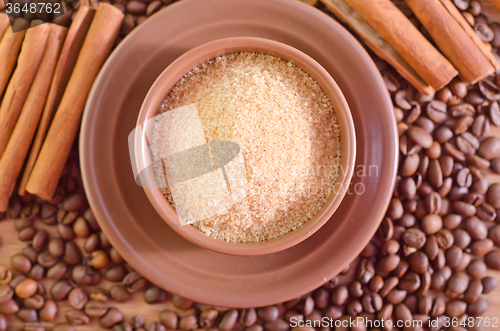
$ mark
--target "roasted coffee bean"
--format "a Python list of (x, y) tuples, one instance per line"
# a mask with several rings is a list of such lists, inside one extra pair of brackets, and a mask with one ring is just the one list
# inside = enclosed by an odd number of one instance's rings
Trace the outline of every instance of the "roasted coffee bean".
[(453, 230), (457, 228), (461, 223), (462, 222), (462, 218), (460, 215), (451, 213), (453, 214), (447, 214), (443, 219), (443, 225), (446, 229)]
[(86, 221), (83, 217), (78, 217), (74, 224), (73, 225), (73, 230), (75, 234), (79, 237), (83, 238), (87, 238), (89, 236), (90, 232), (88, 225)]
[(12, 276), (12, 271), (8, 268), (4, 266), (0, 266), (0, 285), (4, 285), (9, 284), (12, 279), (13, 275)]
[(34, 280), (28, 278), (19, 283), (15, 288), (15, 292), (17, 296), (17, 297), (22, 299), (27, 298), (33, 295), (37, 292), (38, 287), (38, 283)]
[(500, 158), (495, 158), (491, 160), (490, 166), (491, 166), (490, 168), (494, 173), (499, 174), (500, 174)]
[(428, 315), (430, 312), (432, 308), (433, 301), (431, 296), (424, 295), (426, 296), (420, 296), (418, 302), (418, 312), (421, 314)]
[(377, 293), (381, 290), (384, 285), (384, 281), (383, 278), (379, 275), (375, 275), (370, 281), (369, 286), (371, 292)]
[(147, 330), (150, 331), (167, 331), (167, 329), (162, 324), (157, 322), (153, 322), (148, 328)]
[(68, 297), (68, 302), (70, 306), (77, 310), (82, 310), (85, 305), (88, 301), (88, 296), (86, 292), (82, 289), (80, 288), (76, 288), (71, 290)]
[(14, 276), (10, 283), (8, 284), (13, 288), (14, 288), (23, 281), (27, 279), (27, 277), (26, 276), (22, 274), (17, 274), (19, 275)]
[(455, 121), (453, 128), (453, 132), (457, 135), (459, 135), (466, 132), (468, 129), (473, 123), (474, 119), (472, 116), (465, 115), (460, 117)]
[(450, 318), (454, 318), (458, 317), (462, 315), (466, 312), (467, 308), (467, 305), (465, 301), (455, 299), (447, 303), (446, 308), (446, 315), (450, 317)]
[[(438, 215), (432, 214), (424, 217), (421, 222), (422, 230), (427, 234), (433, 234), (439, 231), (442, 227), (442, 222), (443, 224), (441, 217)], [(434, 208), (435, 207), (435, 201), (438, 199), (431, 198), (434, 202), (430, 202), (429, 204), (434, 204)], [(439, 195), (439, 201), (441, 201)]]
[(72, 211), (81, 210), (87, 207), (87, 200), (85, 194), (81, 193), (75, 193), (68, 196), (63, 200), (62, 204), (62, 208), (68, 211)]
[(380, 271), (384, 273), (388, 273), (396, 269), (400, 261), (400, 257), (398, 255), (392, 254), (394, 255), (389, 255), (382, 257), (379, 261), (377, 265), (377, 267)]
[[(492, 82), (488, 80), (483, 80), (477, 83), (481, 92), (487, 99), (491, 101), (495, 101), (500, 100), (500, 89), (497, 85)], [(479, 27), (480, 26), (485, 29), (482, 33), (486, 33), (492, 40), (493, 38), (493, 33), (491, 29), (486, 25), (478, 24), (477, 23), (475, 29)]]
[(456, 298), (460, 295), (465, 292), (468, 287), (469, 283), (469, 278), (467, 274), (461, 271), (459, 271), (452, 274), (448, 282), (446, 291), (445, 292), (446, 296), (447, 296), (452, 299)]
[(336, 287), (332, 290), (331, 296), (331, 300), (332, 304), (339, 306), (343, 305), (346, 301), (348, 297), (349, 294), (347, 286), (341, 285)]
[(403, 235), (403, 240), (406, 245), (419, 249), (423, 247), (425, 245), (426, 241), (426, 237), (424, 233), (420, 230), (415, 228), (411, 228), (407, 230), (406, 230), (404, 234)]
[(436, 317), (441, 315), (445, 312), (446, 308), (446, 304), (444, 298), (440, 296), (437, 296), (434, 300), (434, 301), (430, 314), (431, 317)]
[(485, 135), (489, 132), (490, 126), (490, 122), (488, 118), (486, 118), (486, 116), (481, 114), (475, 118), (475, 120), (472, 126), (472, 133), (477, 137), (481, 137)]
[(0, 305), (5, 303), (10, 300), (14, 296), (14, 292), (13, 288), (8, 285), (0, 285)]
[(476, 208), (476, 216), (480, 218), (481, 220), (485, 221), (490, 222), (494, 221), (497, 216), (497, 214), (495, 208), (489, 204), (485, 203), (484, 203), (480, 205), (480, 206)]
[[(354, 298), (358, 298), (362, 296), (363, 296), (363, 292), (362, 285), (359, 281), (353, 281), (349, 283), (348, 290), (350, 296)], [(305, 315), (309, 315), (311, 313), (312, 310), (306, 313), (304, 310)]]
[(91, 300), (85, 304), (84, 309), (85, 314), (86, 314), (91, 317), (100, 317), (105, 315), (108, 309), (106, 303), (101, 301)]
[(477, 302), (477, 301), (482, 293), (483, 289), (483, 287), (482, 283), (480, 279), (474, 279), (472, 280), (471, 280), (467, 289), (464, 294), (464, 300), (469, 304)]
[(397, 219), (398, 219), (402, 216), (404, 211), (403, 206), (400, 200), (398, 199), (392, 199), (389, 205), (387, 212), (387, 216), (394, 220)]
[(423, 248), (424, 253), (428, 256), (429, 260), (434, 260), (438, 254), (439, 248), (436, 236), (432, 235), (428, 237), (426, 242)]
[(112, 282), (121, 282), (126, 274), (128, 272), (127, 271), (124, 266), (118, 265), (117, 265), (112, 267), (105, 272), (104, 277), (108, 280)]
[[(131, 293), (142, 290), (146, 287), (147, 281), (138, 273), (134, 271), (135, 272), (131, 272), (125, 276), (123, 280), (123, 284), (129, 293)], [(171, 297), (175, 306), (176, 305), (176, 301), (175, 300), (176, 296)], [(184, 308), (179, 307), (177, 308), (184, 309), (188, 308), (190, 307), (186, 307)], [(192, 306), (192, 301), (191, 304)]]
[(424, 117), (421, 116), (416, 120), (415, 125), (423, 129), (430, 134), (432, 134), (435, 128), (435, 124), (431, 119)]
[(481, 142), (479, 149), (477, 151), (478, 155), (488, 160), (490, 160), (494, 158), (499, 156), (500, 152), (500, 139), (495, 137), (489, 137), (487, 138)]
[(487, 269), (487, 268), (483, 260), (478, 259), (471, 262), (467, 269), (467, 273), (468, 272), (470, 276), (477, 278), (482, 278), (485, 273)]
[(91, 253), (96, 250), (97, 250), (100, 244), (99, 234), (91, 234), (86, 240), (84, 244), (84, 249), (87, 253)]
[(466, 219), (464, 223), (464, 227), (470, 235), (472, 239), (479, 240), (485, 239), (487, 236), (488, 232), (486, 227), (484, 223), (476, 217), (474, 216)]
[(463, 11), (467, 10), (469, 8), (470, 0), (453, 0), (453, 2), (457, 8)]
[(122, 257), (114, 247), (112, 247), (109, 252), (109, 256), (112, 262), (117, 265), (125, 263), (124, 259)]
[(464, 162), (466, 161), (466, 157), (464, 153), (458, 149), (453, 145), (449, 142), (445, 142), (443, 145), (443, 150), (446, 154), (450, 156), (456, 161)]
[(16, 316), (22, 321), (25, 322), (36, 322), (38, 319), (38, 315), (36, 310), (34, 309), (22, 308), (17, 312)]
[(32, 265), (30, 260), (25, 255), (21, 254), (16, 254), (11, 257), (11, 264), (13, 268), (13, 269), (25, 274), (29, 273), (30, 270)]
[(37, 262), (42, 266), (46, 268), (49, 268), (55, 265), (59, 260), (59, 259), (51, 255), (49, 251), (48, 250), (44, 250), (39, 254), (37, 258)]
[(144, 317), (143, 317), (139, 315), (134, 315), (136, 316), (133, 316), (130, 323), (132, 327), (136, 329), (139, 328), (143, 328), (145, 325), (145, 321)]
[[(173, 330), (177, 329), (178, 321), (178, 317), (176, 313), (169, 310), (165, 310), (160, 313), (160, 321), (168, 328)], [(202, 311), (200, 315), (200, 326), (203, 328), (210, 328), (213, 324), (217, 318), (218, 314), (217, 310), (213, 309), (207, 309)]]
[(31, 309), (39, 310), (40, 309), (44, 306), (45, 302), (44, 298), (39, 294), (36, 294), (28, 298), (25, 298), (23, 302), (25, 307)]
[(52, 300), (46, 300), (44, 304), (42, 309), (38, 312), (38, 314), (41, 320), (47, 322), (51, 322), (56, 318), (57, 312), (57, 307), (56, 303)]
[(492, 269), (499, 270), (500, 270), (500, 251), (492, 251), (486, 255), (485, 262), (488, 267)]
[(442, 143), (441, 144), (446, 142), (452, 138), (454, 134), (453, 133), (449, 127), (445, 125), (442, 125), (435, 130), (434, 134), (434, 138), (438, 143)]
[(123, 315), (118, 309), (112, 308), (107, 311), (105, 315), (104, 315), (99, 319), (99, 323), (101, 327), (106, 328), (110, 328), (114, 325), (121, 322), (123, 319)]
[(476, 208), (474, 205), (461, 201), (454, 201), (452, 204), (453, 210), (459, 214), (463, 216), (474, 216), (476, 212)]
[(448, 266), (453, 269), (458, 267), (461, 261), (463, 255), (463, 251), (458, 246), (454, 245), (446, 251), (446, 261)]
[(399, 278), (402, 277), (403, 274), (405, 274), (409, 267), (409, 263), (403, 260), (401, 260), (396, 268), (392, 272), (393, 275)]
[(472, 316), (480, 316), (486, 311), (488, 307), (488, 303), (485, 299), (481, 298), (479, 298), (475, 303), (469, 304), (467, 309), (467, 313)]
[(54, 238), (49, 241), (48, 246), (48, 250), (50, 254), (51, 255), (56, 258), (61, 258), (64, 254), (64, 241), (60, 238)]
[(11, 299), (6, 302), (2, 304), (0, 304), (0, 314), (7, 315), (11, 315), (16, 314), (19, 310), (20, 309), (18, 304), (17, 303), (14, 299)]
[(57, 282), (52, 286), (51, 291), (52, 298), (57, 301), (60, 301), (66, 299), (69, 293), (73, 288), (73, 287), (68, 280), (62, 280)]
[(57, 214), (57, 221), (65, 225), (72, 225), (76, 220), (78, 216), (78, 211), (70, 211), (63, 209), (59, 209), (59, 210)]
[(398, 244), (400, 243), (395, 240), (391, 239), (390, 241), (384, 242), (380, 248), (380, 252), (384, 255), (392, 254), (396, 254), (399, 250), (400, 245)]
[(399, 288), (409, 293), (414, 292), (420, 287), (420, 279), (419, 275), (413, 272), (410, 271), (400, 278), (398, 285)]
[(411, 311), (408, 308), (405, 304), (396, 304), (398, 305), (394, 306), (394, 317), (398, 320), (408, 321), (412, 321), (413, 319)]
[(70, 325), (84, 325), (89, 323), (90, 322), (90, 318), (83, 312), (78, 310), (68, 310), (65, 315), (67, 320)]
[(454, 243), (454, 237), (452, 233), (449, 230), (445, 229), (440, 229), (436, 234), (436, 240), (439, 248), (446, 249), (450, 248)]
[(65, 240), (72, 240), (74, 237), (74, 233), (72, 227), (68, 225), (66, 225), (62, 223), (58, 223), (57, 226), (57, 230), (60, 237)]
[(109, 293), (110, 293), (111, 298), (115, 301), (120, 303), (125, 302), (129, 299), (131, 295), (130, 294), (124, 286), (120, 285), (115, 285), (113, 286), (112, 286)]
[(47, 277), (50, 279), (59, 279), (63, 278), (66, 274), (68, 270), (68, 266), (64, 263), (62, 262), (60, 262), (48, 269), (47, 273)]
[(401, 196), (407, 199), (412, 199), (415, 197), (416, 191), (417, 190), (416, 185), (414, 179), (410, 177), (407, 177), (402, 179), (399, 187), (399, 192)]
[(30, 226), (23, 229), (18, 233), (18, 239), (21, 241), (31, 241), (36, 233), (36, 229), (35, 228)]
[(41, 219), (45, 224), (50, 225), (55, 225), (57, 222), (57, 217), (56, 219), (58, 209), (57, 208), (57, 207), (48, 203), (45, 203), (41, 205), (40, 214)]
[(81, 263), (83, 259), (82, 254), (79, 248), (76, 244), (76, 243), (72, 241), (69, 241), (65, 243), (65, 251), (63, 257), (64, 262), (68, 264), (69, 265), (76, 265)]
[(360, 254), (360, 256), (365, 257), (373, 257), (377, 254), (378, 248), (372, 241), (370, 241)]
[(144, 298), (146, 302), (146, 303), (151, 304), (159, 303), (165, 301), (167, 298), (167, 292), (160, 288), (156, 286), (150, 286), (144, 293)]
[[(237, 321), (238, 317), (238, 311), (234, 309), (228, 311), (223, 315), (222, 319), (219, 324), (219, 330), (228, 331), (228, 330), (232, 330)], [(190, 324), (196, 324), (196, 318), (193, 319), (194, 323), (190, 321)], [(276, 317), (273, 321), (277, 319), (277, 315)], [(186, 328), (184, 329), (188, 329), (190, 328)], [(266, 321), (269, 322), (271, 321)]]
[(494, 245), (492, 240), (490, 239), (483, 239), (485, 240), (481, 240), (474, 242), (471, 246), (471, 253), (477, 256), (482, 256), (487, 254), (492, 250)]
[(468, 247), (471, 241), (471, 238), (468, 232), (460, 228), (453, 230), (454, 240), (454, 242), (459, 248), (464, 249)]
[[(254, 324), (257, 320), (257, 314), (255, 308), (249, 308), (247, 309), (243, 309), (240, 314), (239, 321), (241, 325), (246, 326), (250, 326)], [(214, 320), (217, 316), (217, 311), (211, 309), (207, 309), (205, 314), (203, 324), (202, 319), (203, 311), (200, 317), (200, 326), (206, 325), (204, 327), (208, 327), (212, 325)], [(327, 303), (325, 307), (329, 304)]]
[(493, 183), (489, 188), (487, 192), (487, 196), (486, 196), (488, 204), (490, 204), (493, 208), (498, 209), (500, 208), (500, 184), (496, 183)]
[(446, 103), (443, 102), (438, 100), (432, 100), (427, 104), (426, 109), (426, 113), (427, 115), (433, 122), (438, 123), (445, 123), (448, 118), (447, 111), (447, 107)]
[(469, 169), (468, 168), (464, 168), (459, 171), (458, 172), (456, 176), (456, 183), (461, 187), (470, 187), (472, 184), (473, 179), (472, 174), (471, 174)]
[(22, 254), (26, 256), (32, 263), (36, 263), (37, 261), (38, 256), (38, 252), (33, 249), (32, 245), (26, 245), (22, 250)]
[(420, 159), (419, 155), (415, 153), (416, 154), (407, 155), (403, 162), (402, 166), (399, 170), (400, 175), (404, 177), (406, 177), (414, 175), (417, 170), (420, 163)]
[(496, 287), (498, 283), (498, 279), (494, 277), (488, 276), (482, 279), (483, 290), (483, 293), (486, 294), (491, 293)]
[(47, 231), (43, 230), (38, 230), (33, 238), (33, 240), (32, 245), (35, 250), (39, 252), (43, 249), (45, 248), (48, 243), (49, 239), (49, 234)]
[(429, 263), (427, 255), (420, 251), (417, 251), (411, 255), (409, 259), (409, 263), (411, 270), (419, 274), (421, 274), (425, 273), (428, 269)]

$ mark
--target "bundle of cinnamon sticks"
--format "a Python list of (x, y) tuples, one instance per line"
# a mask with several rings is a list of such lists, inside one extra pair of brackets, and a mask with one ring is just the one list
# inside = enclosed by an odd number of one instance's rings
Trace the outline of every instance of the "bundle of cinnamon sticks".
[[(124, 16), (122, 12), (112, 5), (101, 3), (96, 10), (88, 6), (81, 6), (69, 29), (52, 23), (41, 24), (33, 22), (30, 29), (14, 33), (13, 29), (9, 28), (7, 15), (0, 13), (0, 97), (3, 93), (0, 106), (0, 179), (0, 213), (7, 210), (9, 199), (13, 192), (20, 177), (18, 192), (21, 196), (28, 192), (48, 200), (52, 198), (79, 127), (85, 102), (91, 86), (97, 74), (108, 55), (116, 38)], [(17, 19), (15, 23), (26, 29), (28, 23), (22, 19)]]
[(402, 12), (389, 0), (321, 0), (335, 15), (357, 33), (366, 44), (381, 58), (385, 60), (420, 92), (426, 95), (431, 94), (445, 86), (457, 75), (465, 82), (473, 84), (499, 70), (500, 64), (492, 53), (490, 47), (480, 40), (473, 29), (450, 0), (405, 0), (411, 10), (432, 38), (439, 50), (434, 47)]

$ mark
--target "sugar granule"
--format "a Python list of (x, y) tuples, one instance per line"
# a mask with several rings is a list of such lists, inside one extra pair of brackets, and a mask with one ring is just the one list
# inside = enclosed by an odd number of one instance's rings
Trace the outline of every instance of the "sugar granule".
[[(207, 141), (232, 141), (238, 143), (244, 159), (248, 185), (247, 195), (241, 203), (235, 204), (224, 214), (215, 216), (193, 224), (199, 230), (215, 238), (236, 242), (255, 242), (275, 238), (298, 228), (310, 219), (324, 204), (333, 191), (340, 166), (340, 134), (335, 112), (329, 100), (315, 80), (300, 68), (291, 63), (270, 55), (244, 52), (217, 57), (199, 66), (182, 78), (170, 92), (162, 106), (162, 112), (195, 103)], [(173, 199), (167, 188), (163, 193), (173, 206)]]

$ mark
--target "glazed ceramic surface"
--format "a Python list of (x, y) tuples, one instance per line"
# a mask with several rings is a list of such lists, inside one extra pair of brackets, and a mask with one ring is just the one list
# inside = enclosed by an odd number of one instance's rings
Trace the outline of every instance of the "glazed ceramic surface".
[[(235, 307), (263, 306), (292, 299), (316, 288), (341, 271), (364, 247), (375, 232), (390, 200), (397, 170), (397, 131), (390, 98), (378, 71), (367, 53), (354, 37), (332, 18), (314, 8), (295, 0), (182, 0), (159, 12), (135, 29), (115, 50), (106, 63), (94, 85), (86, 107), (80, 139), (81, 164), (84, 182), (91, 206), (100, 224), (112, 243), (132, 266), (154, 283), (167, 290), (197, 301), (220, 306)], [(328, 71), (344, 93), (352, 113), (356, 131), (357, 151), (354, 175), (347, 195), (332, 218), (316, 233), (298, 245), (278, 253), (259, 256), (230, 256), (202, 248), (181, 237), (164, 222), (149, 202), (143, 189), (134, 182), (128, 151), (127, 136), (135, 126), (140, 107), (150, 87), (158, 76), (171, 62), (190, 49), (210, 41), (235, 36), (252, 36), (276, 40), (296, 48), (311, 56)]]
[[(178, 58), (165, 69), (152, 86), (145, 99), (138, 117), (137, 126), (143, 128), (147, 127), (147, 122), (159, 114), (163, 102), (170, 91), (180, 79), (194, 68), (218, 56), (240, 52), (253, 52), (269, 54), (292, 62), (313, 77), (330, 100), (335, 111), (340, 130), (341, 157), (339, 174), (336, 184), (339, 189), (331, 195), (320, 210), (301, 227), (275, 239), (254, 243), (243, 243), (229, 242), (213, 238), (191, 226), (181, 223), (177, 214), (170, 204), (165, 198), (160, 188), (152, 188), (148, 185), (145, 192), (153, 206), (167, 224), (183, 237), (198, 245), (221, 253), (250, 256), (275, 253), (296, 245), (312, 235), (328, 221), (340, 204), (346, 193), (354, 171), (355, 153), (355, 133), (353, 121), (348, 105), (340, 89), (327, 71), (313, 59), (302, 52), (290, 46), (268, 39), (249, 37), (237, 37), (216, 40), (192, 49)], [(147, 169), (141, 173), (146, 177), (143, 181), (151, 183), (156, 182), (156, 176), (150, 164), (149, 140), (145, 138), (147, 130), (142, 130), (135, 138), (140, 147), (136, 148), (135, 154), (138, 169)]]

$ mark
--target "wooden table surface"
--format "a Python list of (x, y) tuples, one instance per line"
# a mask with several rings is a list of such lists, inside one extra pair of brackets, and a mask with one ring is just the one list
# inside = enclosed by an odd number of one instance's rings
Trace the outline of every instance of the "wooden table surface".
[[(169, 302), (153, 305), (149, 305), (144, 302), (142, 292), (133, 295), (129, 301), (121, 304), (115, 303), (110, 305), (118, 308), (123, 312), (127, 319), (137, 314), (141, 315), (146, 318), (148, 324), (154, 321), (158, 321), (159, 312), (165, 309), (174, 307)], [(17, 238), (17, 233), (14, 228), (13, 224), (13, 220), (0, 221), (0, 265), (10, 265), (10, 257), (14, 254), (19, 253), (26, 244), (21, 242)], [(497, 317), (500, 321), (500, 285), (495, 291), (486, 296), (489, 303), (489, 307), (484, 316), (492, 318)], [(481, 0), (485, 13), (490, 20), (494, 20), (500, 22), (500, 11), (486, 0)], [(59, 303), (60, 310), (58, 316), (57, 321), (65, 323), (64, 312), (69, 309), (67, 303)], [(89, 325), (77, 327), (77, 330), (100, 330), (94, 318)], [(18, 330), (23, 324), (11, 317), (12, 325), (9, 330)], [(488, 174), (489, 177), (492, 182), (500, 182), (500, 175)], [(500, 128), (492, 128), (490, 133), (500, 137)], [(500, 279), (500, 271), (490, 271), (487, 273)], [(106, 289), (110, 289), (110, 283), (104, 282), (98, 286)], [(49, 228), (37, 221), (36, 226), (40, 228)], [(50, 289), (51, 281), (44, 281), (48, 289)]]

